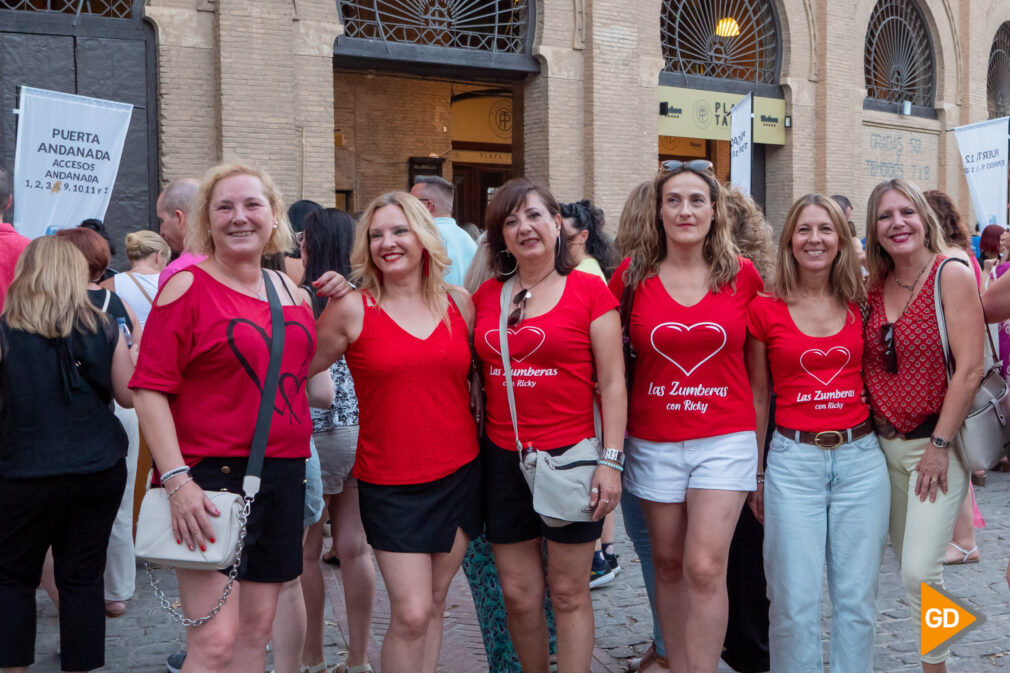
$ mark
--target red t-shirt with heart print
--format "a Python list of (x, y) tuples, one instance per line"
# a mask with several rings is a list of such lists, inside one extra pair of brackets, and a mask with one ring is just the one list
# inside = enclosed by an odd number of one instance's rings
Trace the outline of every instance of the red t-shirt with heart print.
[[(562, 295), (556, 306), (543, 315), (525, 319), (518, 325), (507, 330), (520, 441), (543, 450), (569, 446), (594, 435), (592, 400), (595, 391), (593, 358), (590, 339), (590, 323), (618, 305), (599, 276), (573, 270), (567, 277)], [(491, 278), (472, 295), (476, 311), (474, 334), (475, 350), (482, 363), (482, 375), (487, 399), (485, 430), (489, 439), (499, 447), (515, 450), (515, 437), (510, 416), (500, 349), (499, 333), (501, 282)]]
[(750, 304), (748, 310), (748, 329), (753, 337), (765, 343), (776, 399), (775, 422), (783, 427), (804, 431), (842, 430), (856, 426), (868, 418), (869, 408), (861, 399), (863, 384), (861, 373), (863, 346), (861, 313), (858, 304), (849, 304), (849, 316), (840, 332), (831, 336), (813, 337), (801, 332), (792, 319), (786, 303), (773, 296), (759, 295)]
[[(752, 262), (739, 257), (739, 270), (733, 287), (726, 285), (718, 292), (710, 292), (692, 306), (683, 306), (672, 298), (657, 275), (646, 278), (635, 290), (629, 330), (632, 345), (637, 356), (629, 404), (628, 434), (636, 438), (657, 442), (676, 442), (756, 429), (753, 399), (744, 360), (747, 306), (764, 285)], [(620, 298), (624, 290), (624, 273), (630, 262), (626, 258), (614, 273), (609, 285), (614, 296)]]

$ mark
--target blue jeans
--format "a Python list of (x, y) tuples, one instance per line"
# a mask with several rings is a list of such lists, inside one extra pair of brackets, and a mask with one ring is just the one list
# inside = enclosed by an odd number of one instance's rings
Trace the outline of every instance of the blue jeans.
[(666, 653), (658, 620), (655, 610), (654, 588), (655, 584), (651, 543), (645, 517), (639, 499), (624, 488), (621, 499), (621, 509), (626, 533), (629, 537), (640, 560), (640, 565), (652, 615), (653, 623), (653, 638), (658, 656), (665, 657)]
[(884, 456), (874, 433), (829, 451), (774, 433), (768, 456), (764, 498), (765, 516), (764, 560), (770, 602), (770, 643), (771, 671), (786, 673), (823, 673), (820, 619), (820, 603), (825, 562), (832, 609), (830, 665), (831, 673), (868, 673), (872, 672), (878, 578), (887, 532), (890, 501), (890, 485)]

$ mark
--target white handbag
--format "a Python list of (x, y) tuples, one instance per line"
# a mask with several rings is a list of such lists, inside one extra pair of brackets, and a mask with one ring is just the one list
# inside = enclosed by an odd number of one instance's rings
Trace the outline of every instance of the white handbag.
[[(993, 363), (981, 381), (964, 422), (951, 442), (959, 457), (964, 468), (969, 471), (988, 470), (995, 466), (1007, 452), (1007, 444), (1010, 440), (1010, 390), (1002, 374), (1001, 364), (990, 331), (986, 329)], [(962, 261), (950, 258), (942, 261), (935, 276), (934, 297), (938, 325), (944, 357), (948, 383), (955, 368), (948, 338), (947, 326), (941, 300), (940, 279), (943, 266), (952, 261)]]
[[(174, 619), (188, 627), (198, 627), (213, 619), (226, 602), (239, 571), (246, 532), (246, 526), (252, 503), (259, 491), (261, 474), (279, 380), (284, 338), (284, 319), (279, 298), (270, 278), (264, 270), (264, 278), (271, 314), (271, 351), (243, 484), (243, 495), (222, 491), (204, 491), (220, 512), (219, 517), (208, 517), (215, 542), (202, 551), (198, 548), (191, 551), (186, 545), (177, 543), (172, 529), (171, 504), (165, 488), (149, 488), (143, 499), (138, 517), (135, 550), (136, 557), (144, 561), (148, 576), (156, 597)], [(222, 570), (230, 567), (228, 579), (217, 605), (206, 615), (197, 619), (188, 619), (167, 599), (154, 572), (154, 566), (203, 570)]]

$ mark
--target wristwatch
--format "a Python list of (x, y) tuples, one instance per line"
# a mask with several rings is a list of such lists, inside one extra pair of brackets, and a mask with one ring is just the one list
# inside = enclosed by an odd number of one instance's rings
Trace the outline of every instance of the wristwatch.
[(603, 455), (603, 460), (611, 461), (623, 466), (625, 458), (623, 451), (613, 448), (605, 448)]
[(950, 444), (950, 440), (945, 439), (933, 433), (930, 438), (932, 445), (937, 448), (941, 449), (945, 449), (949, 448)]

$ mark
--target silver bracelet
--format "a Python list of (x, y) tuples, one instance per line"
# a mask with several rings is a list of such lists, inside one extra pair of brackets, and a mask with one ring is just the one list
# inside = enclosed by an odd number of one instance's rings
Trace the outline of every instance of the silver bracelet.
[(183, 486), (195, 480), (191, 477), (190, 476), (170, 491), (168, 492), (166, 498), (170, 498)]
[(163, 483), (169, 479), (184, 473), (189, 473), (190, 469), (188, 465), (184, 465), (179, 467), (172, 469), (166, 472), (162, 473), (160, 478)]

